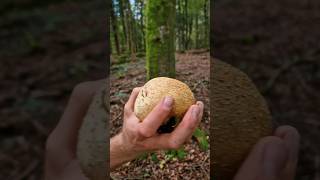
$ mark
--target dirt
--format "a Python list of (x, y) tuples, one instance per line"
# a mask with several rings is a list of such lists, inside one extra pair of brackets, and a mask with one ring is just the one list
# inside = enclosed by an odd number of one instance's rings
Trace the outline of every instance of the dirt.
[(320, 88), (320, 48), (318, 40), (320, 36), (319, 30), (320, 26), (318, 22), (320, 17), (320, 2), (316, 0), (302, 1), (295, 0), (267, 1), (269, 2), (252, 0), (240, 1), (235, 0), (227, 1), (219, 1), (215, 1), (213, 34), (214, 48), (213, 52), (214, 56), (239, 68), (248, 74), (253, 80), (267, 100), (273, 115), (274, 121), (277, 125), (290, 125), (297, 128), (301, 136), (301, 145), (296, 179), (319, 179), (320, 165), (319, 161), (320, 155), (320, 148), (319, 144), (320, 135), (319, 131), (320, 125), (320, 110), (319, 112), (320, 98), (318, 92)]
[[(144, 158), (137, 159), (122, 166), (111, 174), (113, 179), (123, 179), (128, 177), (138, 179), (150, 178), (151, 179), (209, 179), (209, 164), (210, 160), (209, 149), (205, 151), (201, 150), (196, 140), (194, 138), (184, 146), (187, 155), (184, 160), (175, 159), (167, 161), (165, 151), (156, 152), (158, 161), (152, 160), (152, 156), (150, 155)], [(181, 54), (177, 53), (176, 56), (177, 61), (176, 64), (177, 79), (182, 81), (189, 85), (198, 101), (199, 100), (203, 101), (205, 105), (205, 112), (200, 127), (203, 130), (209, 135), (209, 72), (210, 68), (209, 53), (203, 50), (196, 53), (192, 51)], [(122, 111), (125, 103), (134, 87), (141, 86), (146, 82), (145, 70), (144, 65), (145, 60), (142, 57), (139, 61), (122, 65), (112, 65), (111, 70), (111, 134), (109, 135), (113, 136), (121, 130), (122, 122)]]
[(56, 125), (65, 107), (70, 94), (74, 86), (83, 81), (100, 79), (106, 76), (105, 26), (106, 22), (100, 18), (105, 16), (105, 7), (102, 1), (79, 2), (67, 1), (52, 1), (48, 4), (24, 6), (24, 2), (32, 5), (32, 1), (12, 0), (10, 10), (2, 12), (0, 18), (0, 83), (0, 111), (1, 115), (0, 130), (0, 179), (42, 179), (44, 160), (45, 139)]

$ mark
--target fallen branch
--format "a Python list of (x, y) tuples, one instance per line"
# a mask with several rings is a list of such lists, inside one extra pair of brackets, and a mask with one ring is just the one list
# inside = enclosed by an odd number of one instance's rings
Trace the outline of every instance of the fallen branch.
[(301, 59), (298, 58), (286, 63), (278, 69), (278, 71), (271, 77), (267, 83), (267, 84), (264, 90), (263, 89), (263, 94), (265, 94), (269, 92), (273, 87), (276, 82), (280, 76), (281, 75), (286, 72), (292, 67), (298, 63), (299, 62), (301, 62)]
[(112, 118), (112, 122), (116, 121), (117, 120), (121, 117), (123, 113), (122, 112), (120, 113), (113, 119)]
[(320, 97), (316, 95), (318, 94), (312, 87), (311, 88), (308, 84), (303, 77), (303, 76), (300, 71), (299, 72), (297, 68), (293, 68), (293, 72), (294, 72), (297, 79), (302, 87), (309, 96), (313, 96), (311, 97), (318, 100), (319, 98)]

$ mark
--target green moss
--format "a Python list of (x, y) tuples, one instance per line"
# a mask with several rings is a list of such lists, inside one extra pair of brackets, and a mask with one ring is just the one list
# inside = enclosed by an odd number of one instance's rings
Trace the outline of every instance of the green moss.
[(175, 54), (174, 56), (175, 48), (175, 6), (176, 0), (148, 0), (145, 12), (147, 17), (146, 24), (146, 59), (147, 79), (151, 79), (160, 76), (175, 77)]

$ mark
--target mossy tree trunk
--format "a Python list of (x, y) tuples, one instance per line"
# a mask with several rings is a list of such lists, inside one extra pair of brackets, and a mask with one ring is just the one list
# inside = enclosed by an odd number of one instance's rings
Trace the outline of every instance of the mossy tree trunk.
[(146, 14), (146, 59), (147, 79), (151, 79), (155, 77), (161, 76), (170, 77), (175, 77), (175, 19), (176, 11), (175, 7), (176, 3), (176, 0), (147, 0), (146, 11), (145, 16)]

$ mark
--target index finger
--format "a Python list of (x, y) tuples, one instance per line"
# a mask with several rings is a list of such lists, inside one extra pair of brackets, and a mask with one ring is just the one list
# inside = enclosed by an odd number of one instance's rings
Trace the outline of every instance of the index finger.
[(198, 125), (202, 118), (204, 105), (203, 104), (202, 102), (198, 101), (196, 105), (192, 105), (187, 112), (183, 118), (182, 122), (179, 124), (171, 134), (170, 141), (171, 146), (175, 149), (178, 148), (188, 140), (190, 136), (192, 136), (193, 133), (195, 129)]
[(125, 113), (132, 113), (134, 110), (134, 104), (137, 97), (140, 91), (141, 87), (137, 87), (133, 89), (131, 94), (126, 104), (125, 105)]
[(140, 132), (143, 136), (148, 137), (149, 137), (153, 136), (156, 132), (157, 130), (169, 116), (171, 112), (174, 101), (172, 97), (164, 97), (153, 109), (147, 116), (143, 121), (143, 122), (139, 124), (140, 126)]

